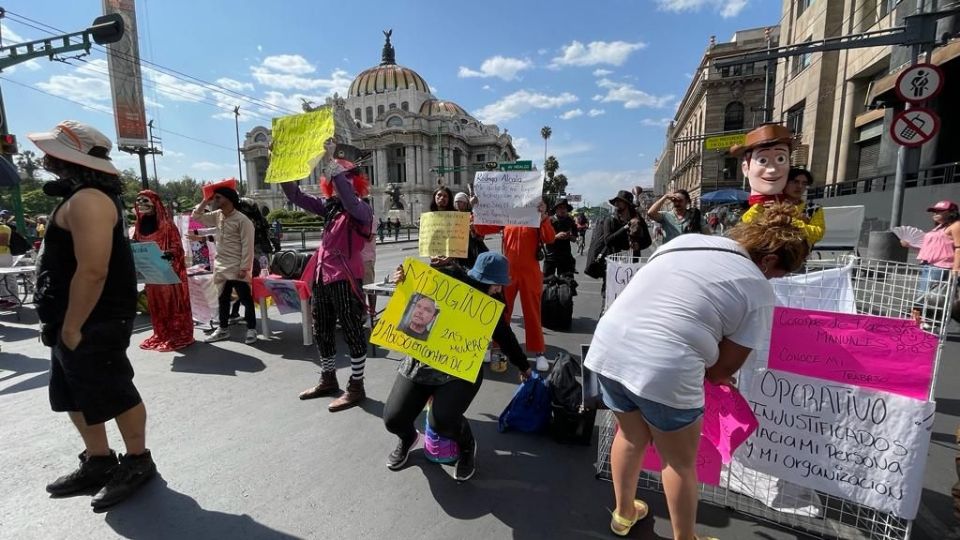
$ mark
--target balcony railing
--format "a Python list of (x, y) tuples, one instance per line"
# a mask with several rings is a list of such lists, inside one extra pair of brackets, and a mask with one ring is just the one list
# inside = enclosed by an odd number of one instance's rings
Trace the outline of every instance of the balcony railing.
[[(811, 188), (808, 192), (808, 199), (819, 199), (891, 190), (894, 188), (895, 174), (888, 174), (849, 180), (833, 184)], [(956, 183), (960, 183), (960, 163), (956, 162), (936, 166), (921, 170), (915, 175), (908, 175), (905, 181), (905, 187), (907, 188)]]

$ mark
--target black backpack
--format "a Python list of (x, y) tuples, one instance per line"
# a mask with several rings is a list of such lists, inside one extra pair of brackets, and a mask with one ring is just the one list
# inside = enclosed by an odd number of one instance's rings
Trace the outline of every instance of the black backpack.
[(259, 208), (255, 204), (251, 204), (241, 201), (237, 208), (245, 216), (253, 223), (255, 231), (255, 248), (258, 253), (269, 254), (274, 252), (274, 245), (271, 239), (272, 233), (271, 227)]
[(572, 324), (573, 302), (573, 297), (576, 296), (577, 283), (570, 274), (562, 276), (548, 276), (544, 281), (541, 302), (541, 317), (543, 326), (553, 330), (569, 330)]
[(270, 273), (280, 276), (285, 279), (300, 280), (305, 268), (309, 261), (311, 254), (294, 251), (291, 250), (279, 252), (273, 255), (270, 267)]
[(590, 445), (596, 418), (596, 409), (587, 410), (583, 405), (583, 391), (581, 381), (577, 378), (582, 378), (581, 363), (565, 351), (557, 355), (555, 363), (547, 378), (551, 392), (551, 410), (550, 433), (557, 442)]

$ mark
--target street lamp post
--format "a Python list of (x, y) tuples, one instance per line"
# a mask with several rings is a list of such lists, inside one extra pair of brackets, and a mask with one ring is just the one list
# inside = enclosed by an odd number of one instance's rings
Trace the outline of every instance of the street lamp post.
[(239, 180), (239, 185), (241, 188), (243, 183), (242, 166), (242, 160), (240, 143), (239, 134), (239, 112), (240, 106), (238, 105), (234, 107), (234, 108), (236, 137), (237, 151), (238, 166)]

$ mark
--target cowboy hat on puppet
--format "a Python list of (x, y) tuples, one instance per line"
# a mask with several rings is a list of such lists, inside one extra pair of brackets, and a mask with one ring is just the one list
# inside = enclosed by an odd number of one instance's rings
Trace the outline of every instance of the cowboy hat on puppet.
[(793, 148), (793, 137), (789, 129), (777, 124), (763, 124), (746, 135), (744, 144), (732, 146), (730, 154), (742, 158), (741, 166), (743, 174), (749, 181), (751, 191), (748, 201), (750, 206), (772, 202), (782, 202), (784, 198), (783, 191), (787, 183), (790, 166), (790, 154)]

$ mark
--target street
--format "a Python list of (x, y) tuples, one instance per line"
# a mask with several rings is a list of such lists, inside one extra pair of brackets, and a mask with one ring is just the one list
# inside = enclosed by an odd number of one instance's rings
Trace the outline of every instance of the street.
[[(19, 321), (11, 314), (0, 318), (3, 351), (0, 355), (0, 441), (0, 538), (23, 539), (74, 538), (188, 539), (193, 538), (437, 538), (612, 538), (608, 528), (613, 501), (612, 484), (595, 479), (596, 437), (591, 447), (561, 445), (544, 436), (497, 432), (497, 418), (519, 382), (514, 368), (503, 374), (485, 370), (486, 381), (468, 413), (479, 444), (478, 473), (462, 486), (453, 481), (451, 467), (430, 463), (416, 450), (405, 469), (391, 473), (383, 463), (397, 441), (384, 428), (380, 417), (396, 371), (396, 355), (381, 350), (367, 364), (367, 400), (360, 407), (331, 415), (326, 409), (329, 399), (298, 401), (297, 392), (314, 383), (319, 373), (316, 348), (302, 346), (298, 315), (270, 314), (274, 335), (251, 346), (243, 345), (241, 328), (232, 327), (233, 340), (212, 345), (197, 343), (180, 353), (149, 353), (135, 346), (149, 335), (149, 319), (141, 316), (129, 351), (149, 416), (147, 440), (161, 474), (138, 494), (103, 515), (92, 513), (87, 496), (51, 500), (43, 485), (75, 467), (82, 443), (66, 416), (50, 412), (47, 397), (48, 351), (37, 340), (35, 312), (28, 306)], [(958, 343), (947, 343), (938, 388), (938, 411), (925, 478), (925, 491), (912, 538), (940, 540), (957, 535), (949, 489), (956, 480), (954, 434), (960, 415), (960, 371), (949, 364), (957, 359)], [(701, 505), (699, 533), (726, 539), (784, 540), (807, 537), (720, 507)], [(545, 331), (550, 358), (562, 349), (579, 355), (579, 345), (589, 342), (600, 309), (599, 282), (581, 275), (571, 332)], [(664, 496), (644, 491), (653, 516), (638, 525), (629, 537), (648, 539), (671, 537)], [(405, 256), (416, 256), (416, 242), (378, 246), (377, 279), (385, 277)], [(349, 364), (344, 343), (338, 339), (341, 385)], [(114, 449), (124, 448), (113, 424), (107, 429)], [(522, 342), (523, 335), (518, 306), (513, 325)], [(500, 238), (493, 237), (487, 243), (496, 250)]]

